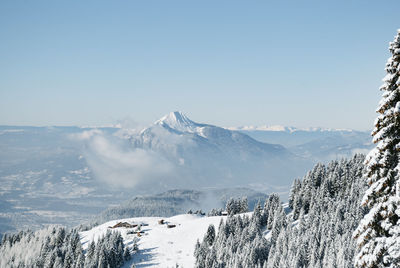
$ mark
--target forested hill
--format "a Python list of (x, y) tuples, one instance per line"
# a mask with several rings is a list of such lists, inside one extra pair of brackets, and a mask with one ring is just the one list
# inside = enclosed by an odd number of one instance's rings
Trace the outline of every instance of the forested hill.
[(190, 210), (202, 210), (205, 212), (209, 211), (213, 208), (225, 207), (230, 198), (238, 198), (245, 197), (248, 203), (248, 207), (252, 210), (259, 200), (266, 200), (267, 194), (242, 187), (233, 188), (211, 189), (206, 191), (194, 190), (170, 190), (156, 195), (138, 196), (121, 204), (118, 206), (107, 209), (95, 217), (90, 221), (81, 226), (84, 230), (111, 220), (125, 218), (150, 216), (167, 217), (185, 213)]
[(196, 267), (353, 267), (356, 246), (353, 237), (353, 233), (365, 212), (360, 207), (360, 201), (366, 188), (365, 180), (362, 179), (364, 155), (357, 155), (349, 160), (334, 161), (326, 165), (318, 164), (301, 180), (295, 180), (291, 193), (289, 206), (293, 212), (286, 214), (277, 195), (271, 195), (266, 201), (263, 207), (259, 205), (255, 209), (252, 217), (229, 217), (225, 223), (221, 223), (215, 238), (212, 231), (206, 234), (202, 242), (197, 244), (195, 249)]

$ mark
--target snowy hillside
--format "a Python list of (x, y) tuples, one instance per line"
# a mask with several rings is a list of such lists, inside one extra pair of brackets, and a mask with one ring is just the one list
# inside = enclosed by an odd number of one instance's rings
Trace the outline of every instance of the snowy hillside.
[[(193, 267), (195, 262), (195, 258), (193, 254), (197, 238), (201, 241), (209, 225), (212, 224), (217, 227), (222, 219), (227, 218), (224, 216), (219, 216), (209, 217), (185, 214), (174, 216), (169, 218), (151, 217), (142, 217), (116, 220), (105, 223), (90, 230), (80, 233), (83, 249), (86, 249), (93, 239), (96, 242), (100, 237), (106, 234), (107, 230), (115, 230), (120, 231), (126, 246), (131, 247), (136, 241), (139, 249), (138, 253), (133, 255), (132, 259), (122, 267), (129, 267), (133, 263), (138, 267), (176, 267), (176, 263), (181, 267)], [(132, 234), (127, 234), (136, 228), (109, 228), (120, 222), (127, 222), (131, 224), (142, 224), (141, 231), (143, 232), (139, 238), (136, 233)], [(168, 224), (177, 225), (173, 228), (168, 228)], [(164, 219), (165, 224), (159, 224), (160, 219)]]

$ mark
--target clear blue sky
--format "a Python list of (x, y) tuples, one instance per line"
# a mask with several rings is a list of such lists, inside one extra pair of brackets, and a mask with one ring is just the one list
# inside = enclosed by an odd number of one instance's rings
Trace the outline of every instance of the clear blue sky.
[(374, 112), (380, 98), (379, 86), (384, 75), (384, 66), (389, 54), (387, 49), (400, 25), (400, 1), (150, 1), (3, 1), (0, 5), (0, 125), (88, 125), (109, 124), (128, 117), (140, 122), (152, 122), (170, 111), (181, 110), (194, 120), (224, 126), (279, 124), (303, 127), (316, 126), (341, 128), (370, 129), (376, 116)]

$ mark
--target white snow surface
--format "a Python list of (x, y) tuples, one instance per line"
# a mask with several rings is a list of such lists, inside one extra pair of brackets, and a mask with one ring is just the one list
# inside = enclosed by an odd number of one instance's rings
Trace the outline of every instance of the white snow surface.
[(195, 133), (200, 132), (202, 127), (207, 126), (203, 124), (196, 123), (191, 120), (185, 115), (181, 112), (180, 111), (176, 111), (168, 114), (163, 117), (155, 122), (154, 125), (159, 125), (183, 132)]
[[(122, 267), (130, 267), (133, 263), (138, 267), (176, 267), (176, 263), (181, 267), (194, 267), (195, 259), (193, 256), (195, 245), (198, 238), (201, 242), (206, 232), (209, 225), (212, 223), (217, 231), (221, 219), (225, 220), (227, 216), (217, 216), (209, 217), (192, 214), (184, 214), (168, 218), (154, 217), (142, 217), (114, 220), (80, 233), (83, 249), (87, 249), (88, 245), (94, 240), (96, 241), (102, 236), (106, 234), (107, 230), (116, 230), (120, 232), (124, 240), (124, 245), (131, 248), (136, 240), (139, 250), (134, 254), (132, 259)], [(112, 229), (107, 227), (112, 226), (120, 222), (137, 223), (148, 225), (140, 227), (144, 233), (139, 237), (135, 234), (126, 234), (131, 229), (123, 228), (118, 228)], [(167, 223), (162, 225), (157, 222), (162, 218)], [(167, 224), (175, 224), (176, 228), (167, 228)]]

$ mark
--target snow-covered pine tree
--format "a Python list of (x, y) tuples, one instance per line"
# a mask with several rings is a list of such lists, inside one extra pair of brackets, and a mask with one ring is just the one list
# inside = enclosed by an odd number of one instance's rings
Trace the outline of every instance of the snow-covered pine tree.
[(214, 242), (216, 234), (214, 225), (212, 224), (210, 224), (205, 235), (203, 240), (209, 245), (207, 246), (212, 246), (212, 245)]
[[(290, 215), (285, 215), (283, 208), (278, 195), (272, 193), (266, 201), (263, 210), (260, 204), (256, 205), (251, 218), (247, 214), (230, 216), (220, 223), (213, 245), (208, 245), (206, 239), (197, 243), (195, 249), (196, 267), (208, 268), (223, 267), (241, 268), (280, 267), (353, 267), (356, 248), (356, 242), (352, 237), (353, 232), (366, 212), (359, 205), (367, 186), (365, 180), (362, 176), (364, 167), (363, 163), (365, 156), (356, 154), (352, 159), (348, 160), (333, 161), (327, 165), (317, 164), (297, 185), (297, 190), (291, 193), (292, 200), (298, 200), (295, 206), (299, 211), (298, 220), (294, 220)], [(271, 225), (268, 229), (268, 218)], [(308, 213), (304, 207), (308, 206)], [(308, 199), (309, 203), (303, 201)]]
[(242, 197), (241, 201), (240, 202), (240, 211), (241, 213), (245, 213), (248, 212), (249, 207), (248, 206), (248, 201), (247, 197)]
[(369, 187), (364, 196), (362, 204), (369, 209), (368, 214), (363, 218), (354, 234), (359, 247), (359, 251), (355, 259), (355, 267), (400, 267), (400, 175), (399, 171), (400, 167), (399, 159), (400, 155), (400, 28), (394, 41), (390, 43), (389, 49), (392, 55), (388, 60), (385, 70), (387, 74), (383, 80), (384, 83), (380, 89), (383, 93), (382, 99), (379, 104), (377, 111), (380, 114), (375, 121), (375, 127), (372, 133), (373, 137), (373, 142), (378, 145), (369, 153), (366, 159), (366, 175)]
[(130, 251), (128, 247), (125, 247), (125, 248), (124, 252), (123, 257), (125, 261), (129, 261), (131, 258), (131, 256)]

